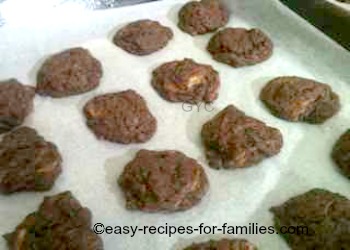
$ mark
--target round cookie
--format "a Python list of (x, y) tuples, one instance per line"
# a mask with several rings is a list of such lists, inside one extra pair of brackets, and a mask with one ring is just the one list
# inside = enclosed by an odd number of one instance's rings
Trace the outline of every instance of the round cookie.
[[(284, 203), (278, 206), (273, 207), (270, 209), (274, 215), (275, 227), (279, 232), (283, 226), (284, 231), (290, 227), (294, 227), (295, 233), (291, 234), (278, 234), (284, 238), (291, 249), (315, 249), (319, 250), (344, 249), (348, 249), (350, 245), (350, 200), (339, 194), (331, 192), (327, 190), (319, 189), (313, 189), (288, 200)], [(299, 225), (299, 229), (295, 228)]]
[(159, 94), (165, 99), (172, 102), (185, 102), (189, 103), (206, 102), (208, 103), (214, 101), (218, 95), (218, 89), (220, 85), (220, 80), (218, 72), (213, 69), (210, 65), (199, 64), (190, 59), (185, 59), (181, 61), (174, 61), (163, 64), (153, 71), (152, 85)]
[(339, 138), (334, 146), (332, 153), (332, 158), (344, 175), (350, 178), (350, 129), (349, 129)]
[(185, 4), (180, 10), (178, 15), (179, 19), (178, 26), (183, 31), (192, 35), (198, 35), (207, 33), (212, 32), (224, 26), (228, 22), (229, 16), (228, 12), (222, 4), (217, 0), (203, 0), (199, 1), (192, 1)]
[(248, 30), (243, 28), (225, 28), (214, 35), (210, 40), (208, 44), (207, 49), (215, 60), (229, 65), (236, 68), (260, 63), (268, 59), (272, 55), (273, 49), (273, 44), (269, 37), (259, 29), (252, 29)]
[(11, 193), (21, 191), (43, 191), (50, 190), (61, 171), (61, 165), (62, 159), (56, 146), (52, 143), (47, 141), (37, 133), (34, 129), (27, 127), (20, 127), (5, 135), (3, 139), (0, 143), (0, 192), (5, 193)]
[(193, 159), (188, 157), (179, 151), (158, 151), (140, 150), (132, 161), (126, 165), (123, 172), (119, 178), (118, 183), (124, 193), (126, 200), (126, 207), (129, 209), (136, 209), (148, 212), (156, 212), (160, 211), (167, 212), (173, 212), (188, 209), (198, 204), (207, 191), (209, 185), (206, 175), (202, 166)]
[(4, 236), (8, 244), (10, 250), (30, 249), (45, 250), (77, 249), (96, 250), (103, 250), (103, 243), (100, 237), (90, 229), (92, 225), (92, 216), (89, 209), (82, 206), (78, 200), (74, 197), (70, 191), (66, 191), (52, 196), (46, 196), (40, 206), (38, 210), (26, 216), (22, 222), (17, 226), (13, 232)]
[(87, 49), (81, 48), (72, 48), (53, 55), (44, 62), (37, 75), (37, 93), (41, 95), (45, 95), (53, 97), (63, 97), (81, 94), (90, 91), (98, 86), (103, 73), (101, 64), (97, 59), (93, 57)]
[(278, 129), (271, 127), (260, 121), (251, 117), (247, 116), (242, 112), (232, 105), (230, 105), (217, 114), (214, 118), (203, 125), (201, 133), (202, 140), (205, 147), (207, 157), (210, 167), (218, 169), (221, 168), (238, 168), (247, 167), (258, 163), (267, 158), (278, 154), (283, 144), (283, 140), (282, 135)]
[(159, 22), (146, 19), (133, 22), (120, 29), (115, 35), (113, 39), (114, 44), (126, 51), (132, 54), (139, 55), (139, 56), (148, 55), (161, 49), (165, 47), (172, 38), (173, 37), (173, 33), (171, 29), (167, 27), (161, 25)]
[(244, 239), (228, 239), (224, 238), (220, 240), (212, 240), (205, 242), (193, 244), (192, 245), (185, 248), (184, 250), (257, 250), (257, 247), (248, 241)]
[(324, 122), (336, 114), (340, 108), (340, 104), (338, 94), (334, 93), (329, 85), (317, 82), (316, 81), (299, 77), (293, 77), (287, 76), (285, 77), (279, 77), (274, 79), (267, 83), (260, 93), (260, 98), (273, 115), (286, 120), (296, 122), (301, 121), (313, 124), (319, 124)]
[(33, 87), (27, 86), (22, 84), (15, 79), (8, 79), (10, 80), (0, 81), (0, 134), (9, 131), (23, 123), (25, 119), (30, 113), (33, 109), (33, 100), (35, 95), (35, 91)]
[(84, 113), (87, 120), (86, 122), (88, 126), (93, 132), (99, 138), (114, 142), (125, 144), (146, 142), (154, 135), (157, 126), (157, 122), (155, 118), (150, 112), (144, 99), (139, 94), (132, 90), (128, 90), (116, 93), (109, 93), (95, 97), (86, 103), (84, 107)]

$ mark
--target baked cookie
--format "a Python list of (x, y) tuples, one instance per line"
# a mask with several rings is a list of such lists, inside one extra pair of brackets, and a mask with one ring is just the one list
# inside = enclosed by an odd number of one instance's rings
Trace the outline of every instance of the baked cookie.
[(164, 48), (173, 37), (173, 33), (171, 29), (160, 24), (159, 22), (146, 19), (133, 22), (120, 29), (115, 35), (113, 39), (114, 44), (126, 51), (132, 54), (139, 55), (139, 56), (148, 55), (161, 49)]
[(154, 134), (157, 127), (157, 122), (155, 118), (148, 109), (146, 102), (142, 96), (141, 96), (133, 90), (127, 90), (116, 93), (109, 93), (95, 97), (86, 103), (84, 107), (84, 113), (87, 121), (86, 122), (88, 126), (93, 132), (99, 138), (114, 142), (125, 144), (147, 142)]
[(217, 0), (203, 0), (199, 1), (192, 1), (185, 4), (180, 10), (178, 15), (179, 19), (178, 26), (183, 31), (192, 35), (198, 35), (207, 33), (212, 32), (222, 27), (227, 24), (229, 17), (229, 13), (221, 3)]
[(247, 167), (259, 163), (264, 159), (278, 154), (283, 144), (283, 140), (282, 135), (278, 129), (268, 126), (264, 123), (254, 118), (247, 116), (241, 111), (232, 105), (229, 105), (212, 119), (203, 125), (201, 133), (202, 140), (204, 144), (207, 158), (211, 167), (216, 169), (223, 168), (238, 168)]
[(24, 219), (16, 228), (13, 232), (4, 236), (7, 241), (10, 250), (28, 250), (32, 249), (41, 250), (60, 250), (64, 249), (87, 250), (103, 250), (103, 243), (100, 237), (90, 229), (92, 217), (89, 209), (82, 206), (76, 198), (68, 191), (62, 193), (45, 197), (38, 210), (28, 215)]
[(11, 193), (21, 191), (42, 191), (49, 190), (53, 185), (58, 176), (61, 172), (61, 165), (62, 159), (56, 146), (52, 143), (47, 141), (37, 133), (34, 129), (27, 127), (20, 127), (5, 135), (3, 139), (0, 143), (0, 192), (5, 193)]
[(15, 79), (8, 79), (10, 80), (0, 81), (0, 134), (9, 131), (23, 123), (25, 119), (30, 113), (33, 109), (33, 100), (35, 95), (35, 91), (33, 87), (27, 86), (22, 84)]
[(160, 211), (169, 212), (173, 212), (188, 209), (198, 204), (207, 191), (209, 185), (207, 177), (202, 166), (193, 159), (178, 151), (166, 150), (168, 151), (160, 151), (140, 150), (132, 161), (126, 165), (123, 172), (119, 178), (118, 183), (124, 193), (126, 201), (126, 207), (129, 209), (136, 209), (148, 212), (156, 212)]
[(159, 94), (165, 99), (172, 102), (184, 102), (191, 103), (204, 102), (209, 103), (214, 101), (218, 95), (218, 89), (220, 85), (220, 80), (218, 72), (213, 69), (210, 65), (200, 64), (197, 63), (191, 59), (185, 59), (181, 61), (174, 61), (163, 64), (153, 71), (152, 85)]
[(332, 153), (332, 157), (335, 162), (343, 174), (349, 178), (350, 178), (350, 129), (349, 129), (340, 137), (334, 146)]
[(299, 226), (299, 231), (292, 234), (278, 234), (283, 236), (291, 249), (296, 250), (304, 249), (309, 250), (317, 249), (318, 250), (332, 250), (349, 249), (350, 243), (350, 200), (339, 194), (321, 189), (313, 189), (305, 193), (292, 198), (279, 206), (270, 208), (274, 216), (276, 229), (280, 231), (283, 226), (285, 231), (289, 227), (294, 227), (294, 231)]
[(270, 58), (273, 52), (273, 44), (269, 37), (262, 31), (258, 29), (252, 29), (248, 30), (243, 28), (225, 28), (214, 35), (210, 40), (208, 44), (207, 49), (215, 60), (229, 65), (236, 68), (260, 63)]
[(78, 47), (76, 48), (69, 49), (53, 55), (44, 62), (37, 75), (37, 93), (41, 95), (45, 95), (53, 97), (64, 97), (81, 94), (90, 91), (98, 86), (103, 73), (101, 64), (97, 59), (93, 57), (87, 49)]
[(284, 77), (279, 77), (274, 79), (267, 83), (260, 93), (260, 98), (273, 115), (286, 120), (296, 122), (301, 121), (313, 124), (319, 124), (324, 122), (336, 114), (340, 108), (340, 104), (338, 95), (332, 91), (330, 86), (313, 80), (297, 77), (291, 77), (288, 76)]
[(220, 240), (212, 240), (205, 242), (194, 244), (190, 246), (185, 248), (184, 250), (257, 250), (257, 247), (248, 241), (244, 239), (228, 239), (224, 238)]

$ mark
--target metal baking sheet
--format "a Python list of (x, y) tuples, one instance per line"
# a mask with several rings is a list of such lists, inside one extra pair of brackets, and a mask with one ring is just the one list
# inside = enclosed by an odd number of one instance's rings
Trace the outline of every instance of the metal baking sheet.
[[(180, 226), (217, 225), (247, 225), (251, 223), (268, 226), (273, 224), (269, 207), (280, 203), (293, 196), (318, 186), (350, 197), (350, 181), (337, 172), (330, 158), (330, 151), (337, 138), (350, 126), (350, 56), (348, 52), (277, 1), (271, 0), (253, 0), (247, 1), (225, 0), (232, 13), (228, 27), (257, 27), (269, 34), (275, 45), (273, 57), (264, 63), (255, 66), (237, 69), (215, 62), (204, 49), (211, 35), (192, 37), (177, 29), (177, 11), (187, 0), (168, 0), (134, 6), (94, 12), (79, 9), (47, 11), (39, 13), (18, 9), (16, 13), (6, 12), (6, 25), (0, 28), (0, 79), (15, 77), (26, 84), (35, 85), (36, 72), (44, 60), (51, 54), (70, 47), (81, 46), (88, 48), (103, 64), (104, 74), (100, 87), (86, 94), (62, 99), (55, 99), (36, 96), (35, 101), (35, 110), (27, 119), (25, 125), (35, 127), (43, 136), (57, 144), (64, 158), (63, 172), (52, 190), (42, 193), (21, 193), (8, 196), (0, 195), (0, 234), (10, 232), (27, 214), (37, 209), (44, 196), (70, 189), (78, 199), (93, 212), (93, 222), (113, 226), (147, 226), (176, 225)], [(131, 212), (124, 209), (124, 200), (116, 181), (123, 168), (140, 148), (155, 149), (178, 149), (202, 163), (209, 177), (211, 188), (201, 203), (188, 211), (170, 214)], [(207, 167), (199, 134), (202, 124), (228, 104), (234, 104), (248, 114), (280, 129), (284, 138), (284, 146), (280, 154), (253, 167), (236, 170), (215, 170)], [(128, 89), (134, 89), (144, 96), (158, 121), (158, 131), (148, 143), (125, 146), (97, 140), (85, 125), (82, 107), (92, 96), (103, 93)], [(340, 96), (342, 108), (337, 115), (322, 125), (311, 125), (287, 122), (273, 117), (258, 99), (259, 91), (268, 80), (281, 75), (294, 75), (316, 79), (330, 84)], [(222, 83), (218, 99), (210, 109), (193, 107), (192, 111), (184, 110), (182, 104), (169, 103), (160, 98), (150, 85), (151, 73), (154, 68), (165, 62), (186, 57), (191, 58), (199, 62), (210, 64), (220, 73)], [(166, 48), (149, 56), (139, 57), (128, 54), (112, 44), (111, 39), (115, 31), (127, 23), (142, 18), (155, 19), (172, 28), (175, 36)], [(140, 233), (133, 237), (129, 235), (102, 234), (105, 249), (179, 249), (194, 242), (222, 238), (220, 234), (212, 235), (186, 234), (169, 237), (165, 235), (144, 235)], [(278, 235), (256, 235), (227, 235), (227, 237), (245, 237), (263, 249), (289, 249)], [(0, 249), (5, 249), (5, 241), (0, 239)]]

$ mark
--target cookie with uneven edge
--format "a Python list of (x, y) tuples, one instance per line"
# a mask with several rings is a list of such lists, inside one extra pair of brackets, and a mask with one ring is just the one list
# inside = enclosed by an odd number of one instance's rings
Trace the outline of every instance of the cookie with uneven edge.
[(0, 81), (0, 134), (7, 132), (20, 125), (24, 122), (26, 117), (32, 112), (33, 108), (33, 101), (35, 94), (35, 89), (32, 87), (24, 85), (15, 79), (7, 79), (9, 80)]
[(56, 146), (52, 143), (47, 141), (33, 129), (28, 127), (21, 127), (12, 131), (5, 135), (0, 143), (0, 192), (7, 194), (22, 191), (43, 191), (51, 189), (55, 181), (61, 172), (61, 168), (62, 158)]
[(91, 54), (87, 49), (78, 47), (65, 50), (51, 56), (44, 62), (37, 75), (37, 93), (41, 95), (55, 97), (55, 98), (64, 97), (81, 94), (95, 89), (100, 83), (103, 72), (101, 63), (95, 58)]
[(331, 118), (333, 116), (340, 110), (340, 103), (338, 95), (334, 92), (332, 90), (330, 86), (313, 80), (299, 77), (294, 77), (286, 76), (284, 77), (279, 77), (272, 80), (265, 85), (261, 91), (260, 96), (261, 101), (262, 101), (273, 115), (286, 120), (294, 122), (300, 121), (315, 124), (320, 124)]
[(207, 33), (212, 32), (222, 27), (227, 24), (229, 17), (229, 13), (227, 9), (217, 0), (203, 0), (199, 1), (192, 1), (185, 4), (180, 10), (178, 15), (179, 19), (178, 26), (181, 30), (191, 35), (199, 35)]
[(192, 245), (185, 248), (184, 250), (257, 250), (257, 247), (248, 241), (244, 239), (230, 239), (224, 238), (220, 240), (212, 240), (205, 242), (192, 244)]
[(209, 103), (214, 101), (217, 97), (220, 84), (220, 80), (218, 72), (209, 65), (197, 63), (191, 59), (184, 59), (184, 60), (165, 63), (160, 66), (153, 71), (152, 85), (157, 92), (165, 99), (172, 102), (182, 102), (193, 103), (204, 102)]
[(195, 160), (178, 151), (172, 150), (157, 151), (145, 150), (140, 150), (134, 159), (126, 165), (123, 172), (120, 176), (118, 182), (124, 194), (126, 201), (126, 207), (132, 210), (136, 209), (146, 212), (172, 212), (185, 210), (189, 209), (199, 203), (202, 198), (206, 193), (209, 185), (207, 177), (202, 166)]
[(94, 97), (85, 104), (84, 111), (87, 126), (93, 131), (97, 138), (123, 144), (138, 143), (142, 143), (148, 141), (153, 136), (156, 131), (157, 125), (157, 121), (148, 108), (146, 102), (143, 97), (133, 90), (120, 91), (122, 92), (104, 94)]
[(70, 191), (66, 191), (55, 195), (45, 197), (38, 210), (26, 216), (22, 222), (16, 227), (14, 231), (4, 236), (8, 244), (10, 250), (60, 250), (64, 249), (85, 250), (103, 250), (103, 243), (100, 237), (91, 230), (92, 222), (92, 216), (89, 209), (82, 206), (78, 200), (74, 197)]
[(280, 234), (286, 241), (292, 250), (301, 250), (299, 249), (311, 250), (315, 249), (320, 250), (332, 250), (349, 249), (350, 243), (350, 200), (339, 194), (323, 189), (313, 189), (307, 192), (291, 198), (282, 204), (271, 208), (271, 212), (274, 214), (275, 226), (278, 231), (283, 227), (299, 227), (298, 233), (290, 234)]
[(341, 172), (350, 179), (350, 129), (340, 136), (333, 148), (332, 155), (332, 157), (334, 161), (338, 167)]
[(267, 158), (275, 155), (279, 153), (283, 145), (283, 140), (281, 132), (276, 128), (268, 126), (263, 122), (248, 116), (234, 106), (229, 105), (210, 120), (203, 125), (201, 133), (202, 141), (204, 145), (207, 159), (210, 167), (218, 169), (221, 168), (241, 168), (251, 166), (257, 164)]
[(208, 44), (207, 49), (212, 56), (214, 60), (224, 63), (236, 68), (241, 67), (258, 64), (270, 58), (273, 52), (273, 44), (271, 40), (264, 32), (259, 29), (250, 29), (250, 30), (242, 28), (226, 28), (216, 33), (210, 40)]
[(158, 22), (147, 19), (143, 20), (140, 20), (130, 23), (124, 27), (119, 30), (115, 35), (113, 39), (114, 44), (126, 51), (132, 54), (142, 56), (151, 54), (165, 47), (168, 43), (173, 37), (173, 33), (170, 28), (162, 25)]

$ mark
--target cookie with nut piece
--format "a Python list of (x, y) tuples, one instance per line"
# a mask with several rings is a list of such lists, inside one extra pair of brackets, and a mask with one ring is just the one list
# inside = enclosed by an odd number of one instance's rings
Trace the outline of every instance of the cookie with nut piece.
[(218, 91), (220, 84), (220, 80), (218, 72), (209, 65), (196, 63), (193, 59), (186, 59), (179, 61), (172, 61), (161, 65), (153, 71), (152, 85), (157, 92), (165, 99), (172, 102), (179, 102), (194, 103), (203, 102), (210, 103), (217, 99), (218, 95)]

